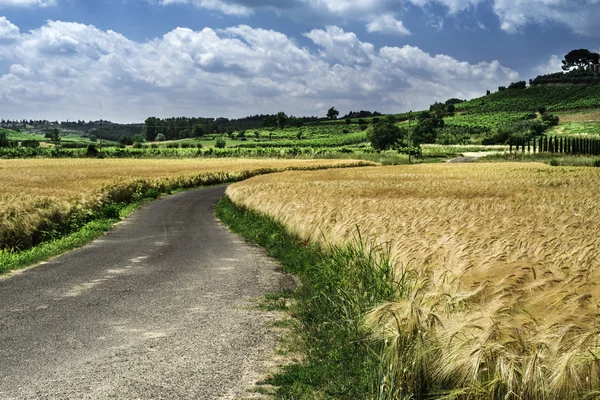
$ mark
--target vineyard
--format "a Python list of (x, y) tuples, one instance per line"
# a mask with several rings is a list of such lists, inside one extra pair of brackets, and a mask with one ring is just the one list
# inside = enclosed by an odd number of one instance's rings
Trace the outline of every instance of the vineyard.
[(444, 118), (445, 126), (452, 126), (468, 128), (493, 128), (511, 123), (528, 119), (531, 113), (517, 112), (497, 112), (493, 113), (464, 114), (457, 114), (457, 115)]
[(505, 90), (455, 105), (458, 112), (475, 113), (518, 112), (535, 112), (541, 107), (545, 107), (550, 111), (574, 110), (600, 107), (600, 84), (591, 85), (583, 84), (560, 84), (556, 85), (538, 85), (522, 89)]

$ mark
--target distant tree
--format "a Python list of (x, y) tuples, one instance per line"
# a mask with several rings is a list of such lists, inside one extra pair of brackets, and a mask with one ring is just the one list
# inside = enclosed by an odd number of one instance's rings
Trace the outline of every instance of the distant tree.
[(489, 90), (486, 91), (486, 96), (491, 94), (491, 91)]
[(52, 130), (45, 135), (45, 138), (49, 139), (51, 143), (52, 143), (57, 147), (59, 146), (61, 141), (60, 134), (59, 130), (57, 128), (53, 128)]
[(283, 112), (278, 112), (276, 119), (277, 125), (279, 129), (283, 129), (284, 128), (288, 118), (286, 114)]
[(7, 136), (5, 132), (0, 132), (0, 147), (9, 147), (9, 141)]
[(216, 140), (215, 147), (218, 148), (225, 148), (226, 146), (226, 141), (222, 138), (220, 138)]
[(158, 133), (154, 139), (156, 141), (165, 141), (167, 140), (166, 136), (162, 133)]
[(158, 119), (155, 117), (150, 117), (145, 120), (145, 123), (143, 129), (146, 139), (148, 142), (154, 141), (158, 133)]
[(204, 136), (206, 134), (206, 130), (204, 126), (200, 124), (195, 124), (193, 127), (192, 135), (197, 138)]
[(508, 87), (508, 89), (525, 89), (527, 85), (526, 81), (518, 81), (520, 82), (515, 82), (511, 83)]
[(562, 67), (563, 71), (569, 71), (574, 68), (581, 70), (585, 69), (589, 64), (600, 64), (600, 54), (591, 52), (586, 49), (576, 49), (578, 50), (573, 50), (566, 54), (564, 60), (562, 60)]
[(389, 149), (401, 143), (406, 135), (406, 130), (401, 128), (394, 124), (387, 122), (382, 122), (372, 126), (367, 133), (367, 138), (373, 148), (379, 151)]
[(137, 134), (133, 136), (132, 139), (134, 143), (143, 143), (144, 141), (144, 136), (140, 134)]
[(123, 136), (119, 139), (119, 143), (123, 145), (133, 145), (133, 140), (131, 137), (127, 136)]
[(327, 118), (331, 120), (336, 120), (339, 115), (339, 111), (338, 111), (333, 107), (332, 107), (328, 110), (327, 114)]
[(89, 133), (88, 138), (91, 142), (96, 142), (97, 140), (97, 136), (94, 134), (90, 134)]

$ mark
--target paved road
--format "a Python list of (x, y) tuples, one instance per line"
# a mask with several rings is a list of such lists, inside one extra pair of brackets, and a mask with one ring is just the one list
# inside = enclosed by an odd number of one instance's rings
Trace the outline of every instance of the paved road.
[(273, 350), (275, 334), (268, 326), (269, 313), (251, 309), (250, 299), (294, 285), (292, 278), (281, 273), (277, 265), (265, 257), (261, 250), (247, 244), (221, 226), (213, 215), (213, 206), (226, 189), (222, 186), (186, 192), (157, 200), (134, 213), (113, 231), (89, 245), (39, 266), (0, 280), (0, 399), (228, 399), (244, 396), (245, 390), (258, 376), (262, 363)]

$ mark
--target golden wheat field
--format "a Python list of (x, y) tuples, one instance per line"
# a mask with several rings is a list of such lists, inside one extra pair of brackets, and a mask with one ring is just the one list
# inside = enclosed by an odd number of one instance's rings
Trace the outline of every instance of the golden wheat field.
[(230, 186), (226, 192), (236, 204), (270, 214), (303, 238), (324, 243), (341, 244), (351, 239), (358, 228), (363, 236), (367, 235), (389, 248), (394, 258), (398, 277), (404, 276), (408, 281), (397, 301), (378, 306), (364, 319), (375, 335), (387, 341), (389, 362), (394, 364), (399, 386), (420, 373), (432, 386), (457, 389), (447, 398), (494, 398), (529, 399), (575, 399), (582, 393), (598, 393), (600, 384), (600, 169), (552, 167), (540, 164), (440, 164), (306, 172), (293, 172), (257, 177)]
[(171, 160), (167, 159), (153, 160), (121, 159), (42, 159), (18, 160), (0, 160), (0, 247), (17, 244), (30, 245), (29, 240), (34, 233), (66, 218), (77, 208), (91, 208), (107, 202), (129, 200), (135, 192), (141, 188), (155, 187), (162, 191), (166, 188), (183, 188), (240, 179), (254, 174), (260, 170), (310, 169), (319, 166), (352, 165), (353, 161), (340, 162), (333, 160), (287, 160), (265, 159), (261, 160), (227, 159), (189, 159)]

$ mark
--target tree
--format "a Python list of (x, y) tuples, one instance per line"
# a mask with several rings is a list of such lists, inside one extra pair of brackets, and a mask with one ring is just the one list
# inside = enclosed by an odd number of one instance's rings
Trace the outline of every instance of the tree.
[(585, 69), (589, 64), (600, 64), (600, 54), (591, 52), (586, 49), (576, 49), (578, 50), (573, 50), (567, 54), (562, 62), (562, 67), (563, 71), (569, 71), (575, 68), (581, 70)]
[(57, 148), (60, 144), (61, 139), (60, 137), (60, 133), (58, 129), (57, 128), (53, 128), (50, 132), (45, 135), (45, 138), (49, 139), (51, 143), (53, 143)]
[(276, 117), (277, 125), (279, 129), (283, 129), (285, 126), (287, 119), (288, 119), (287, 115), (283, 112), (278, 112), (277, 116)]
[(401, 142), (407, 134), (406, 130), (400, 128), (394, 124), (386, 122), (379, 123), (371, 127), (367, 133), (367, 138), (370, 142), (372, 147), (378, 151), (390, 149)]
[(339, 115), (339, 111), (338, 111), (333, 107), (332, 107), (328, 110), (327, 114), (327, 118), (331, 120), (336, 120)]
[(159, 141), (166, 141), (167, 139), (165, 135), (161, 133), (158, 133), (155, 138), (154, 140)]
[(143, 131), (145, 135), (147, 141), (154, 141), (158, 133), (158, 119), (155, 117), (150, 117), (145, 120), (144, 128), (143, 126)]
[(5, 132), (0, 132), (0, 147), (8, 147), (9, 145), (9, 141)]
[(203, 125), (199, 124), (195, 124), (193, 127), (193, 136), (197, 138), (204, 136), (206, 133), (206, 131)]

